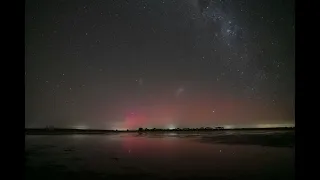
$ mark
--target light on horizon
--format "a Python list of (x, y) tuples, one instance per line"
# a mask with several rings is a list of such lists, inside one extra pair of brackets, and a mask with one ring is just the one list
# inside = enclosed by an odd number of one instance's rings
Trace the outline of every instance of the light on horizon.
[(260, 124), (256, 125), (256, 128), (269, 128), (284, 127), (293, 127), (296, 125), (292, 124)]
[(168, 126), (168, 129), (173, 130), (171, 129), (175, 129), (175, 126), (171, 124)]
[(85, 125), (80, 125), (78, 126), (73, 126), (74, 129), (84, 130), (89, 129), (89, 127)]
[(226, 129), (232, 129), (236, 127), (232, 125), (231, 125), (227, 125), (223, 127)]

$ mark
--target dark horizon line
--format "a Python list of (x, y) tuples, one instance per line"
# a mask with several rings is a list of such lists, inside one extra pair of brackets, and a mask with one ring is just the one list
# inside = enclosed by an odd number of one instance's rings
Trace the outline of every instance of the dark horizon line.
[(52, 129), (44, 128), (25, 128), (25, 133), (29, 133), (52, 132), (64, 132), (66, 133), (71, 132), (69, 133), (76, 132), (74, 133), (81, 132), (103, 133), (106, 132), (168, 132), (166, 131), (174, 132), (181, 131), (179, 132), (198, 131), (212, 131), (231, 130), (279, 130), (283, 129), (284, 130), (291, 129), (295, 129), (295, 127), (276, 127), (256, 128), (258, 127), (252, 128), (233, 128), (228, 129), (221, 127), (217, 127), (219, 128), (212, 128), (208, 129), (204, 128), (187, 128), (179, 129), (181, 128), (169, 129), (160, 129), (154, 128), (150, 129), (144, 128), (146, 129), (134, 129), (128, 130), (130, 129), (124, 130), (113, 130), (93, 129), (82, 129), (62, 128), (56, 128)]
[(38, 128), (25, 128), (25, 130), (75, 130), (94, 131), (128, 131), (126, 130), (133, 131), (139, 131), (139, 129), (142, 129), (143, 131), (148, 130), (189, 130), (218, 130), (225, 129), (229, 130), (236, 129), (271, 129), (288, 128), (295, 128), (295, 126), (288, 126), (270, 127), (250, 127), (226, 128), (222, 126), (213, 127), (209, 127), (191, 128), (142, 128), (142, 127), (135, 129), (99, 129), (91, 128), (93, 129), (71, 128), (63, 128), (57, 127), (57, 128), (48, 126), (50, 127)]

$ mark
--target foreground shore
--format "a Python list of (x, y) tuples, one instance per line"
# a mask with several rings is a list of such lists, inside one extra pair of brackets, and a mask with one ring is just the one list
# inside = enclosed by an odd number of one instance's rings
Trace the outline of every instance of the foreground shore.
[[(249, 129), (251, 130), (189, 131), (175, 131), (143, 132), (131, 131), (127, 133), (121, 131), (95, 135), (81, 133), (65, 135), (25, 135), (25, 155), (26, 179), (78, 179), (91, 179), (95, 180), (110, 179), (151, 179), (182, 180), (197, 179), (201, 180), (214, 179), (234, 179), (257, 180), (280, 179), (294, 179), (295, 130), (282, 129)], [(83, 132), (91, 132), (87, 130)]]

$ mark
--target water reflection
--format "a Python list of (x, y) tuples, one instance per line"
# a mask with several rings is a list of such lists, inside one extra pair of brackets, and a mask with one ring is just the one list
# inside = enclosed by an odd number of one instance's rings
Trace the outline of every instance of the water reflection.
[(190, 138), (185, 138), (186, 135), (176, 134), (147, 134), (141, 135), (130, 133), (126, 134), (100, 135), (44, 136), (36, 138), (30, 136), (26, 136), (26, 151), (29, 156), (26, 166), (29, 170), (29, 175), (31, 178), (34, 174), (30, 173), (35, 168), (46, 167), (51, 172), (60, 173), (63, 180), (66, 172), (72, 172), (76, 174), (82, 174), (79, 172), (86, 172), (102, 174), (104, 178), (109, 177), (119, 178), (120, 176), (129, 175), (133, 177), (140, 176), (151, 178), (159, 177), (164, 178), (181, 178), (192, 177), (198, 179), (202, 177), (220, 177), (240, 179), (238, 177), (249, 179), (278, 179), (280, 176), (286, 179), (294, 177), (294, 148), (282, 147), (275, 147), (255, 145), (232, 145), (212, 142), (208, 143), (204, 143), (198, 140), (207, 137), (220, 137), (217, 134), (213, 135), (207, 134), (195, 135)]

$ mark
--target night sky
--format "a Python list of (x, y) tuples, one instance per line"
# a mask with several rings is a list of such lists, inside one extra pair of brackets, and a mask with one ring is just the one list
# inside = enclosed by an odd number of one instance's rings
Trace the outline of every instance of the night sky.
[(25, 127), (44, 127), (48, 125), (67, 128), (132, 129), (140, 127), (149, 128), (220, 126), (256, 126), (261, 127), (269, 125), (294, 124), (295, 92), (295, 17), (294, 0), (138, 0), (27, 0), (25, 10)]

